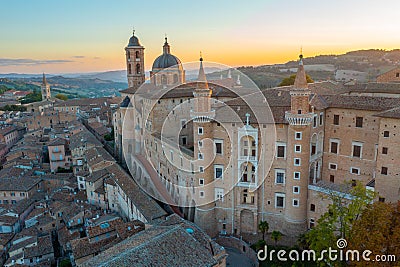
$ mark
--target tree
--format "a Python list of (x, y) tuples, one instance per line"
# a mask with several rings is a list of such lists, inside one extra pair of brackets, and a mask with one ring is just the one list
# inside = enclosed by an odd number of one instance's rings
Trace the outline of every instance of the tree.
[[(308, 244), (309, 248), (314, 250), (319, 258), (322, 249), (324, 250), (330, 247), (335, 248), (336, 246), (336, 241), (340, 238), (348, 238), (352, 225), (360, 216), (363, 211), (373, 200), (377, 196), (374, 192), (365, 188), (360, 182), (350, 189), (348, 193), (340, 192), (332, 190), (328, 192), (327, 197), (332, 203), (328, 206), (328, 211), (322, 215), (317, 224), (313, 229), (306, 233), (305, 238)], [(329, 265), (329, 262), (321, 262), (317, 263), (322, 266)], [(350, 187), (350, 184), (346, 184), (342, 187)]]
[(58, 93), (59, 94), (55, 95), (55, 98), (57, 98), (61, 100), (65, 100), (64, 101), (68, 100), (68, 96), (64, 94)]
[[(369, 257), (370, 259), (374, 259), (376, 255), (400, 255), (400, 203), (394, 204), (389, 203), (375, 202), (367, 207), (362, 213), (360, 218), (356, 221), (354, 223), (349, 236), (348, 248), (352, 250), (357, 250), (361, 253), (365, 250), (369, 250), (373, 252)], [(354, 265), (359, 266), (376, 266), (374, 262), (359, 261), (361, 262), (354, 262)], [(393, 262), (386, 262), (390, 265)], [(386, 266), (383, 262), (382, 266)]]
[(262, 240), (265, 241), (265, 233), (267, 233), (269, 229), (269, 225), (267, 221), (260, 221), (259, 226), (258, 224), (258, 229), (259, 229), (261, 233), (262, 231)]
[(275, 244), (275, 246), (277, 246), (277, 242), (282, 238), (283, 234), (279, 231), (274, 230), (271, 234), (271, 239), (274, 240)]
[[(279, 85), (280, 86), (285, 86), (294, 85), (295, 80), (296, 76), (297, 75), (293, 74), (288, 77), (284, 78)], [(306, 73), (306, 77), (307, 83), (312, 83), (314, 82), (312, 78), (307, 74)]]

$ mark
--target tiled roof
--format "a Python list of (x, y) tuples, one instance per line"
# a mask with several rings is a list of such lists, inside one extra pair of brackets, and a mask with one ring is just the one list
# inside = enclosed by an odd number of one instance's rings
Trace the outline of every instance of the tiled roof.
[(103, 146), (99, 140), (91, 133), (87, 130), (86, 129), (70, 137), (70, 144), (69, 146), (71, 150), (75, 149), (76, 148), (84, 146), (85, 144), (89, 144), (95, 146), (101, 147)]
[(323, 96), (324, 101), (325, 100), (329, 107), (334, 108), (359, 109), (360, 110), (381, 111), (397, 107), (399, 106), (399, 99), (397, 98), (378, 97), (366, 96), (359, 96), (337, 95), (332, 96)]
[(64, 139), (62, 138), (57, 138), (53, 140), (47, 145), (50, 146), (57, 146), (64, 145), (68, 142)]
[(114, 164), (106, 168), (107, 170), (112, 176), (116, 184), (118, 184), (133, 203), (148, 221), (151, 221), (164, 216), (167, 214), (158, 204), (157, 202), (144, 192), (142, 190), (130, 176), (118, 165)]
[(97, 225), (92, 226), (88, 226), (86, 230), (88, 235), (89, 239), (91, 239), (97, 236), (104, 234), (108, 232), (114, 231), (116, 230), (116, 226), (120, 224), (123, 224), (123, 222), (121, 218), (116, 218), (113, 220), (109, 220), (105, 222), (101, 223)]
[(70, 241), (71, 246), (75, 261), (77, 259), (79, 259), (89, 255), (96, 254), (107, 249), (117, 242), (120, 241), (114, 237), (109, 238), (105, 239), (92, 243), (90, 243), (88, 237), (84, 237), (86, 238), (75, 239)]
[(154, 226), (133, 236), (130, 237), (100, 254), (89, 260), (84, 262), (82, 266), (118, 266), (122, 267), (127, 266), (133, 266), (137, 267), (146, 266), (160, 267), (169, 266), (171, 267), (176, 266), (182, 267), (191, 266), (214, 266), (218, 263), (210, 253), (189, 233), (184, 228), (178, 225), (172, 226)]
[[(400, 107), (397, 107), (398, 108), (391, 109), (374, 115), (376, 116), (384, 118), (390, 118), (399, 119), (400, 117)], [(400, 104), (399, 102), (399, 106), (400, 106)], [(400, 99), (399, 101), (400, 102)]]
[(16, 178), (0, 178), (0, 191), (24, 191), (24, 192), (28, 191), (33, 187), (42, 181), (41, 180), (40, 178), (34, 178), (23, 176), (22, 177)]
[(42, 236), (37, 238), (38, 241), (37, 246), (28, 247), (24, 249), (24, 258), (28, 258), (37, 257), (49, 254), (54, 253), (51, 237), (50, 235), (45, 235), (47, 236)]

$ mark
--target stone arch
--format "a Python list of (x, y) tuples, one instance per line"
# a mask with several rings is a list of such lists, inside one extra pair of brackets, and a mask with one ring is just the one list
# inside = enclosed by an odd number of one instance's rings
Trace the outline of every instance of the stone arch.
[(247, 209), (245, 209), (241, 211), (240, 216), (240, 222), (241, 232), (244, 233), (253, 233), (254, 231), (254, 215), (252, 211)]

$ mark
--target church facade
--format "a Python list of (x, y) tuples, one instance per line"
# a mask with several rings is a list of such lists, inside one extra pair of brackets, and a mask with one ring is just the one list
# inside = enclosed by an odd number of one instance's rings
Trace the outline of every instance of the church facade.
[[(346, 195), (348, 189), (344, 185), (347, 180), (353, 183), (359, 182), (378, 193), (380, 201), (397, 202), (400, 198), (400, 170), (396, 146), (400, 141), (399, 125), (400, 113), (398, 105), (399, 89), (389, 97), (381, 95), (377, 89), (373, 95), (357, 96), (357, 89), (330, 81), (307, 84), (302, 54), (300, 58), (294, 86), (261, 89), (262, 97), (267, 101), (273, 119), (255, 117), (254, 107), (237, 98), (248, 89), (229, 75), (225, 80), (207, 80), (204, 70), (203, 59), (200, 59), (197, 80), (186, 81), (185, 72), (179, 59), (171, 53), (170, 46), (165, 38), (163, 53), (154, 61), (149, 81), (145, 83), (144, 64), (144, 47), (140, 45), (138, 37), (133, 34), (126, 48), (128, 81), (129, 88), (120, 92), (124, 99), (114, 116), (115, 148), (121, 162), (129, 167), (135, 180), (150, 193), (176, 207), (176, 212), (197, 224), (211, 236), (256, 234), (260, 221), (268, 221), (271, 231), (278, 230), (287, 235), (299, 235), (315, 225), (316, 221), (327, 209), (330, 201), (320, 197), (333, 191)], [(237, 112), (237, 117), (225, 116), (221, 104)]]

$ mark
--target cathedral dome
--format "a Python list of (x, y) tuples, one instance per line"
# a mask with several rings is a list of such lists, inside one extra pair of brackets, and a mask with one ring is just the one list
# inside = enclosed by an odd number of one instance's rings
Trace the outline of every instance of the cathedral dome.
[(158, 70), (167, 68), (177, 65), (178, 69), (182, 70), (182, 65), (180, 59), (170, 53), (170, 47), (167, 41), (167, 38), (165, 38), (165, 42), (163, 48), (163, 54), (156, 58), (153, 64), (152, 69), (154, 71), (158, 71)]
[(134, 30), (133, 33), (130, 39), (129, 40), (128, 47), (133, 46), (141, 46), (139, 42), (139, 40), (134, 34)]

